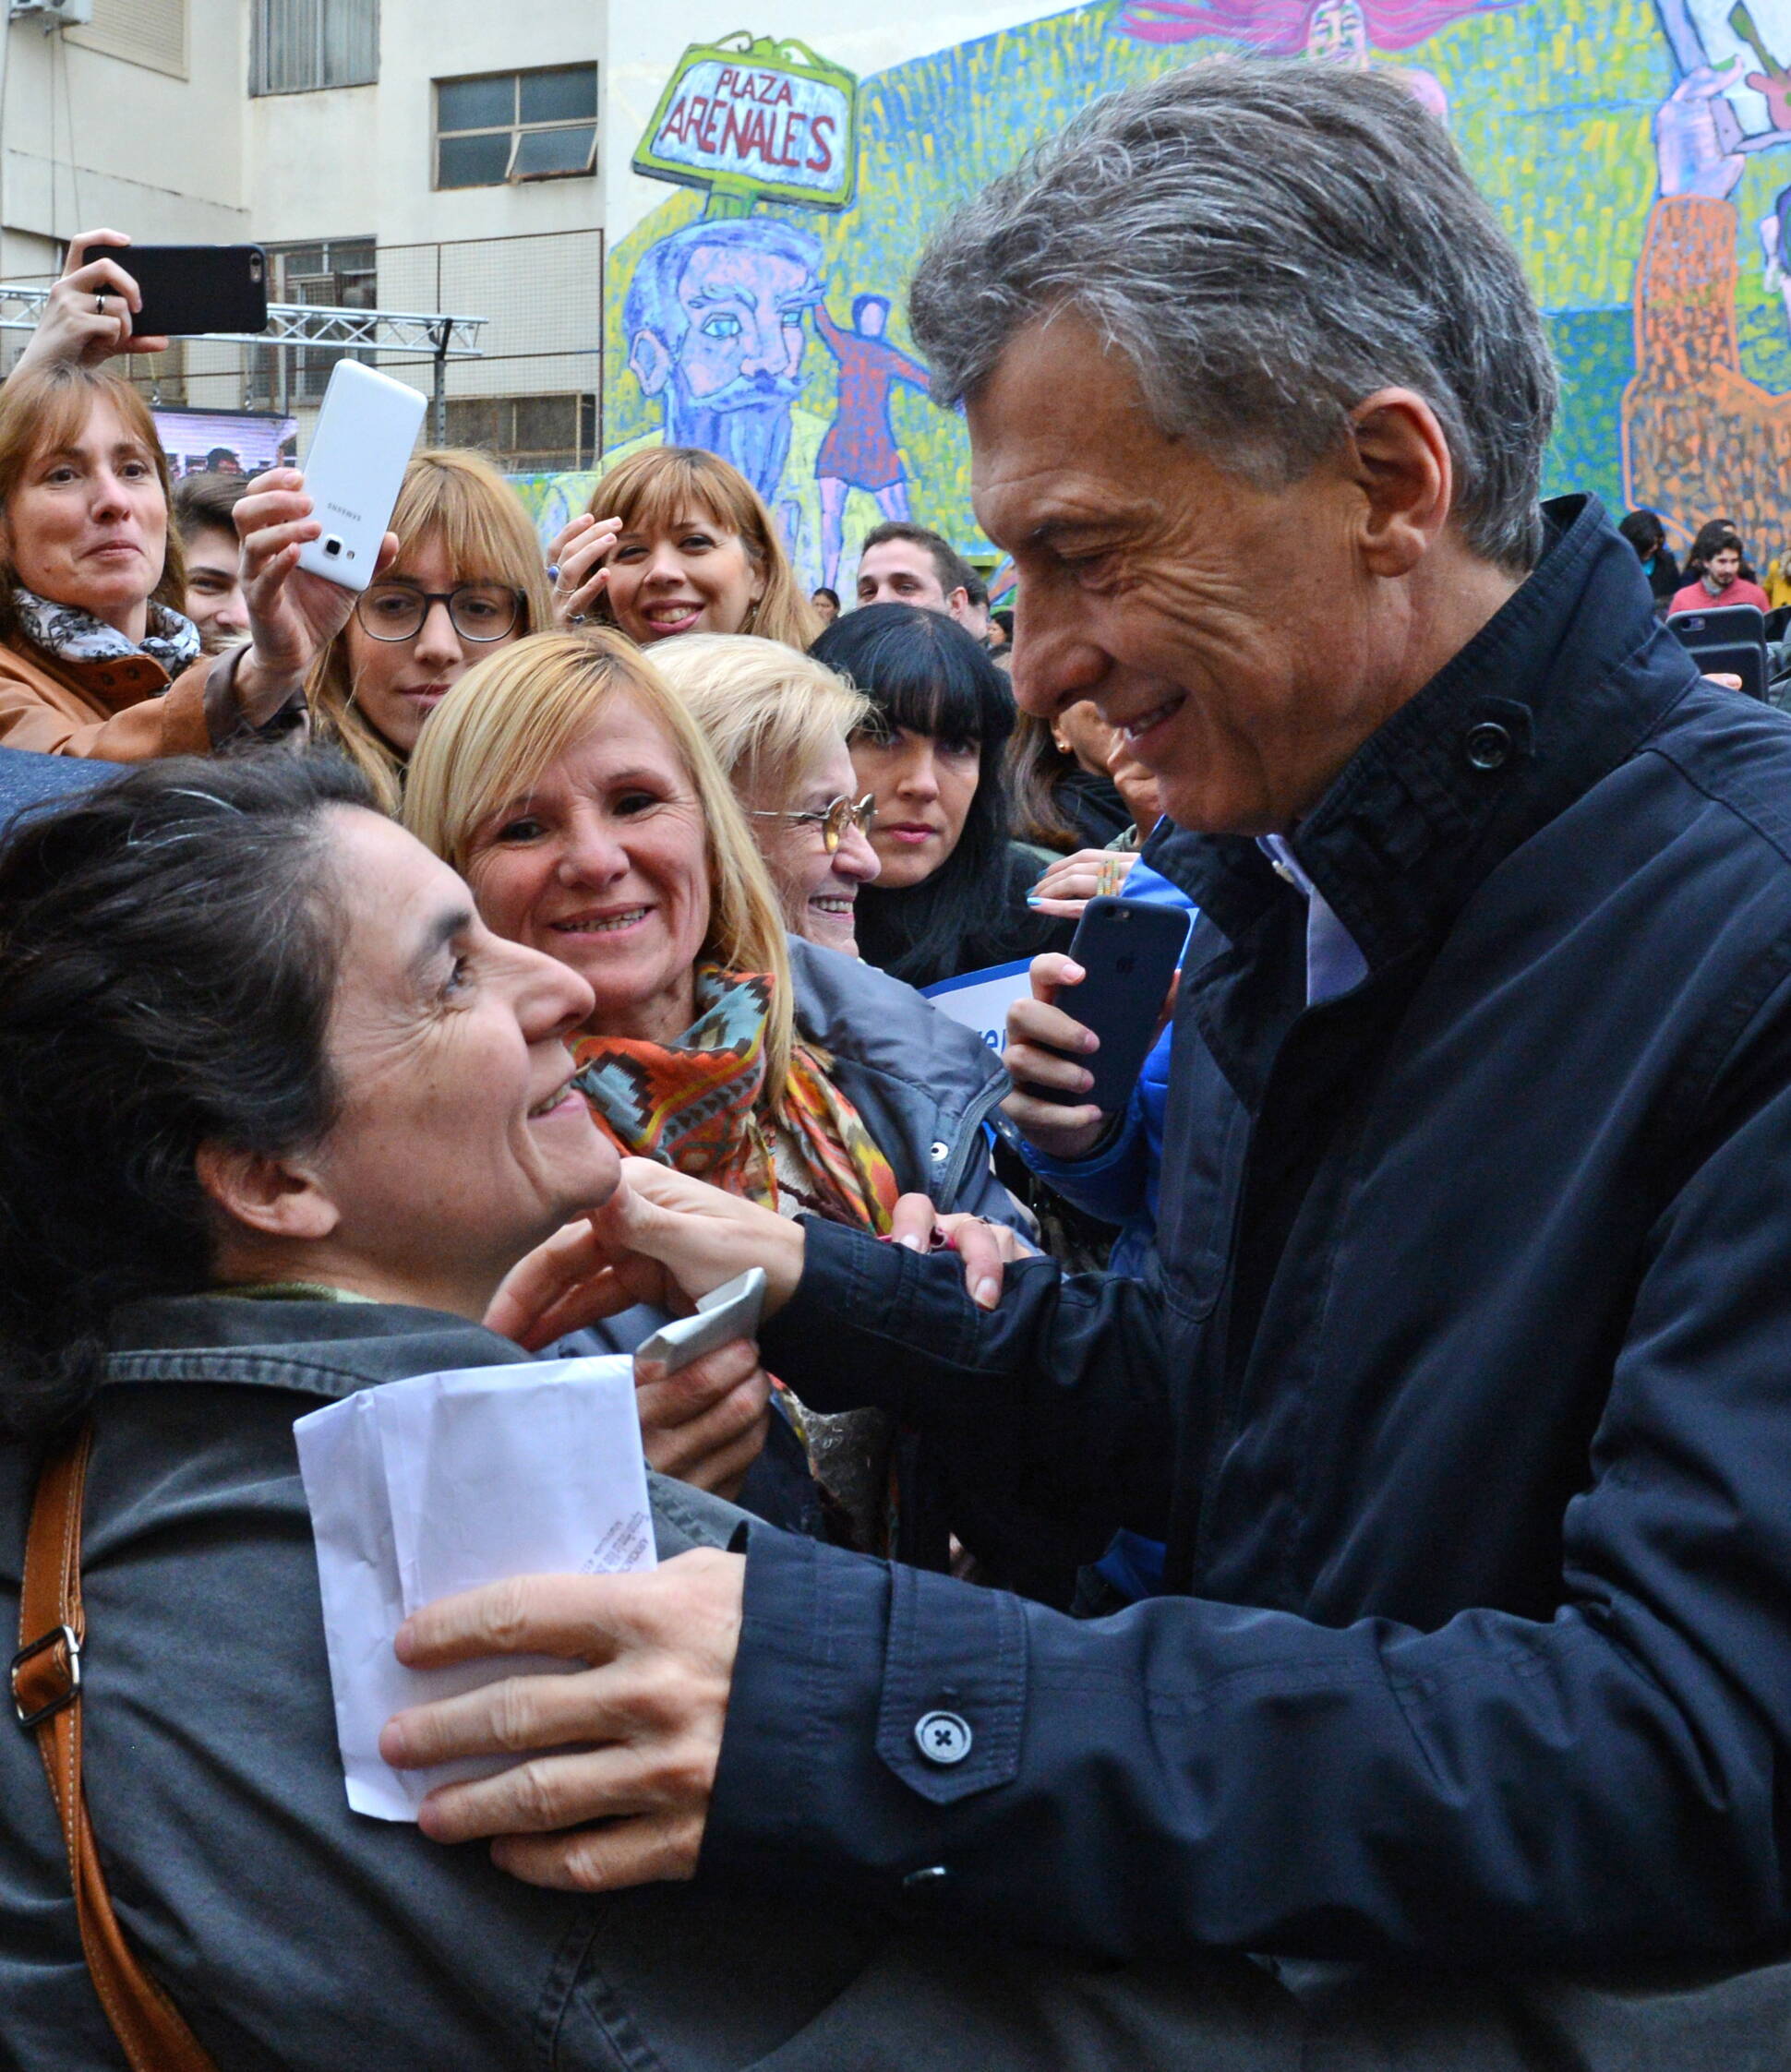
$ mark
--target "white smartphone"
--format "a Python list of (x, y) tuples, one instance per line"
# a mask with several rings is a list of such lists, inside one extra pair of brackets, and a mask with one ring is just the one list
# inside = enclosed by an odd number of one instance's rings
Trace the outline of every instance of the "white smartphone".
[(753, 1336), (758, 1327), (767, 1283), (763, 1269), (755, 1267), (698, 1299), (696, 1314), (663, 1324), (636, 1348), (636, 1359), (664, 1360), (668, 1373), (676, 1372), (710, 1351), (735, 1339)]
[(378, 557), (427, 405), (422, 392), (346, 358), (333, 367), (303, 471), (322, 533), (301, 547), (298, 567), (350, 590), (364, 591), (373, 578)]

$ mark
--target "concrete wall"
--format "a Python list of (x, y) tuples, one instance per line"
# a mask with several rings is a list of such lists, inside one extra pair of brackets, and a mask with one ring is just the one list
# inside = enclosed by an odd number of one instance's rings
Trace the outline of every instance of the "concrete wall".
[[(6, 232), (0, 260), (8, 273), (39, 271), (54, 263), (53, 242), (101, 222), (129, 231), (147, 242), (229, 242), (247, 236), (250, 210), (243, 157), (247, 10), (238, 0), (153, 0), (170, 32), (154, 66), (116, 54), (105, 44), (112, 0), (98, 0), (92, 30), (47, 33), (29, 19), (0, 30), (5, 78), (0, 78), (0, 221)], [(118, 36), (115, 46), (142, 51), (141, 37)]]

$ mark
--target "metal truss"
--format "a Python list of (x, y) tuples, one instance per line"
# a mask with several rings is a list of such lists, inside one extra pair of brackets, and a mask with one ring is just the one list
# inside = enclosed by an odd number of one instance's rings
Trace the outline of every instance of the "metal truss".
[[(475, 359), (483, 356), (478, 336), (488, 317), (354, 309), (319, 305), (269, 304), (267, 329), (258, 333), (195, 333), (208, 341), (266, 346), (333, 346), (438, 359)], [(0, 331), (34, 330), (50, 293), (49, 286), (0, 283)]]

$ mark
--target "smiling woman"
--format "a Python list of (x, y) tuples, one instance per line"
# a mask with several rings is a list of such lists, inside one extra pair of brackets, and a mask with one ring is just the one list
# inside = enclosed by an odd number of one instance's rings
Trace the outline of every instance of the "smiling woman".
[[(589, 987), (592, 1007), (571, 1041), (580, 1090), (616, 1145), (771, 1207), (887, 1235), (899, 1194), (929, 1192), (942, 1207), (1025, 1222), (992, 1173), (980, 1127), (1005, 1091), (1005, 1073), (979, 1039), (881, 974), (787, 935), (772, 881), (703, 730), (648, 661), (617, 632), (535, 637), (469, 672), (428, 725), (413, 762), (404, 808), (406, 825), (471, 883), (486, 922), (499, 935), (560, 959)], [(890, 1430), (878, 1417), (801, 1419), (815, 1473), (847, 1536), (868, 1551), (888, 1551)], [(644, 1311), (619, 1325), (630, 1346), (660, 1320)]]
[(643, 449), (617, 464), (596, 484), (583, 536), (570, 527), (556, 545), (579, 554), (580, 573), (601, 570), (593, 608), (642, 647), (689, 633), (753, 634), (804, 648), (819, 629), (821, 619), (801, 593), (772, 517), (750, 483), (725, 460), (696, 449), (663, 447)]

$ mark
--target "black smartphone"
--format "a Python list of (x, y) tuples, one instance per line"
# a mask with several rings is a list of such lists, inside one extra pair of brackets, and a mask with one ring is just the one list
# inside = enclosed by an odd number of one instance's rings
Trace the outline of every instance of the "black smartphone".
[(267, 264), (265, 249), (258, 245), (219, 246), (133, 246), (108, 253), (138, 283), (143, 305), (131, 320), (134, 333), (144, 336), (189, 336), (210, 332), (264, 332), (268, 324)]
[(1033, 1092), (1069, 1107), (1092, 1103), (1107, 1114), (1125, 1107), (1154, 1039), (1163, 1002), (1185, 945), (1191, 916), (1183, 909), (1113, 897), (1096, 897), (1085, 905), (1068, 952), (1088, 975), (1082, 983), (1058, 996), (1060, 1007), (1100, 1039), (1098, 1052), (1075, 1057), (1093, 1076), (1093, 1088), (1077, 1094), (1034, 1087)]
[(1765, 618), (1756, 606), (1744, 605), (1700, 612), (1672, 614), (1665, 622), (1705, 675), (1730, 674), (1739, 677), (1745, 693), (1763, 701), (1767, 697), (1768, 678)]

